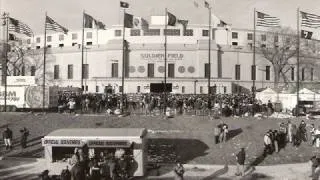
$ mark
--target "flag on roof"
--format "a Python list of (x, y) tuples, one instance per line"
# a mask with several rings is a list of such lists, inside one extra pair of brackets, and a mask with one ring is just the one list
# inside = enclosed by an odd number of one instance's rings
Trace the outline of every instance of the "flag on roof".
[(300, 10), (301, 16), (301, 26), (306, 27), (312, 28), (316, 28), (320, 27), (320, 16), (314, 14), (308, 13), (301, 11)]
[(206, 1), (204, 1), (205, 5), (203, 5), (207, 8), (210, 8), (210, 4)]
[(133, 15), (126, 13), (125, 12), (124, 19), (124, 27), (129, 28), (133, 28)]
[(168, 20), (167, 21), (167, 25), (171, 26), (175, 26), (175, 25), (177, 21), (177, 20), (176, 16), (169, 12), (167, 12)]
[(84, 27), (87, 28), (94, 28), (94, 27), (98, 29), (105, 29), (105, 24), (104, 24), (100, 21), (97, 20), (90, 15), (85, 13), (84, 14)]
[(276, 17), (260, 12), (257, 11), (257, 19), (256, 26), (271, 27), (279, 27), (280, 25), (280, 19)]
[(24, 34), (30, 37), (33, 36), (33, 33), (31, 29), (28, 25), (25, 24), (20, 21), (13, 18), (9, 17), (9, 28), (8, 26), (9, 31), (12, 31), (17, 33)]
[(46, 30), (50, 30), (58, 32), (62, 32), (66, 34), (67, 34), (68, 30), (68, 29), (55, 22), (53, 19), (48, 16), (46, 16)]
[(134, 29), (138, 29), (147, 30), (149, 26), (148, 22), (143, 18), (141, 17), (134, 16), (133, 19), (133, 23), (132, 21), (133, 27)]
[(129, 4), (126, 2), (120, 1), (120, 7), (125, 8), (129, 8)]

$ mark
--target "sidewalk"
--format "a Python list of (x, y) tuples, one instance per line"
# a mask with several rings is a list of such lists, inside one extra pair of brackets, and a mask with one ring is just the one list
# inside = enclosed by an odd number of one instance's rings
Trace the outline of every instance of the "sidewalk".
[[(185, 180), (231, 180), (235, 179), (248, 180), (264, 179), (267, 180), (271, 179), (282, 180), (308, 180), (311, 172), (310, 168), (310, 163), (289, 164), (268, 166), (257, 166), (253, 168), (248, 168), (244, 177), (235, 176), (236, 169), (235, 165), (226, 166), (220, 165), (203, 165), (185, 164), (184, 166), (186, 171), (185, 174)], [(8, 179), (12, 180), (19, 179), (33, 179), (39, 175), (42, 171), (49, 168), (47, 164), (44, 159), (20, 158), (8, 158), (10, 157), (0, 160), (0, 179)], [(173, 179), (174, 175), (172, 171), (172, 167), (163, 166), (157, 170), (149, 170), (147, 177), (135, 178), (135, 180), (151, 179), (156, 180), (166, 180)], [(59, 169), (49, 169), (51, 175), (62, 171)], [(156, 175), (160, 172), (159, 176)], [(53, 166), (49, 166), (52, 168)]]

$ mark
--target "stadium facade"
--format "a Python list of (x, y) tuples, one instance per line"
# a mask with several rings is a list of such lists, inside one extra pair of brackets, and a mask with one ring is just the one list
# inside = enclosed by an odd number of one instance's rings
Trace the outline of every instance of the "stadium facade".
[[(172, 93), (199, 94), (206, 94), (208, 90), (208, 25), (188, 25), (185, 31), (182, 25), (168, 26), (167, 35), (167, 83), (172, 86)], [(225, 25), (213, 24), (211, 44), (211, 85), (214, 93), (239, 93), (251, 90), (253, 83), (252, 71), (253, 59), (253, 31), (248, 29), (237, 29)], [(164, 50), (165, 32), (163, 22), (165, 16), (152, 16), (148, 29), (125, 29), (125, 38), (128, 44), (125, 56), (125, 74), (124, 93), (143, 93), (150, 92), (152, 85), (164, 82)], [(116, 25), (106, 30), (86, 29), (84, 35), (83, 78), (83, 87), (86, 92), (95, 92), (100, 93), (112, 91), (116, 93), (121, 92), (122, 66), (122, 25)], [(81, 87), (82, 33), (81, 29), (77, 31), (71, 31), (67, 34), (59, 33), (47, 33), (47, 72), (52, 75), (47, 81), (50, 85)], [(257, 88), (273, 87), (274, 74), (272, 64), (257, 52), (256, 57), (256, 77), (255, 84)], [(319, 80), (320, 74), (313, 66), (302, 67), (300, 72), (304, 82), (313, 83)], [(33, 51), (37, 54), (43, 52), (44, 35), (37, 35), (26, 41), (29, 51)], [(296, 82), (296, 67), (294, 63), (287, 73), (289, 82), (293, 84)], [(267, 41), (263, 31), (257, 31), (256, 41)], [(32, 73), (26, 66), (25, 75), (36, 75)], [(294, 57), (291, 62), (296, 62)]]

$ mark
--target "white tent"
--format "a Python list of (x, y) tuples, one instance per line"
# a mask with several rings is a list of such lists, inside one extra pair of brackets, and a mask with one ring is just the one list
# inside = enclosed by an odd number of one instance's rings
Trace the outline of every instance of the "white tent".
[(306, 88), (304, 88), (300, 90), (299, 93), (299, 100), (302, 101), (316, 101), (317, 99), (316, 93)]
[(256, 93), (256, 98), (262, 102), (263, 103), (268, 103), (268, 99), (269, 100), (272, 102), (276, 102), (278, 100), (278, 96), (277, 92), (270, 88), (265, 89), (264, 91)]

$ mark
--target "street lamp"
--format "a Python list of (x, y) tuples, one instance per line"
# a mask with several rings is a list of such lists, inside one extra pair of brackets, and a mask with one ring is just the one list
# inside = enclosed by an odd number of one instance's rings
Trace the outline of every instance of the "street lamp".
[(211, 101), (210, 97), (211, 91), (210, 87), (211, 73), (211, 7), (205, 0), (206, 5), (204, 6), (208, 9), (209, 21), (209, 27), (208, 34), (209, 38), (208, 45), (208, 64), (209, 68), (208, 79), (208, 108), (211, 108)]

